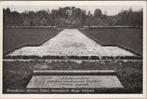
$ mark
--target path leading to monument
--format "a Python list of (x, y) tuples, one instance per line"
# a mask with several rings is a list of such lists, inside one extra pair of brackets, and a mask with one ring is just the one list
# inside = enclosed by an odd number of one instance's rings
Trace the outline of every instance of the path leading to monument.
[(131, 52), (127, 51), (124, 49), (120, 48), (116, 46), (103, 46), (99, 44), (82, 33), (79, 30), (75, 29), (64, 29), (64, 30), (59, 33), (59, 34), (47, 41), (43, 44), (39, 46), (29, 46), (23, 47), (19, 49), (14, 51), (7, 55), (13, 56), (22, 55), (28, 56), (32, 55), (39, 56), (44, 56), (48, 55), (53, 56), (133, 56), (135, 55)]

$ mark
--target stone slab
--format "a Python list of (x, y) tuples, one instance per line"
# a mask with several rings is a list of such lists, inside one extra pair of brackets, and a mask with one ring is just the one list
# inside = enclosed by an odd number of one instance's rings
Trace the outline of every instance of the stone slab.
[(94, 75), (116, 75), (116, 74), (115, 70), (34, 70), (33, 73), (35, 75), (89, 75), (87, 74)]
[(117, 76), (113, 75), (81, 75), (83, 76), (79, 75), (71, 75), (73, 76), (65, 75), (45, 75), (47, 76), (43, 75), (44, 76), (40, 75), (36, 75), (36, 76), (34, 75), (28, 84), (26, 88), (123, 88), (123, 86), (119, 80), (118, 80)]

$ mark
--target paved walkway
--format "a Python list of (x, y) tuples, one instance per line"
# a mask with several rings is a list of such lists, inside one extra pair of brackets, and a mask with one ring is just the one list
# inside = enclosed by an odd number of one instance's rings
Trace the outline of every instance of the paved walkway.
[(103, 46), (99, 44), (82, 33), (79, 30), (75, 29), (65, 29), (62, 31), (57, 35), (40, 46), (35, 47), (37, 46), (31, 47), (27, 46), (14, 51), (15, 52), (10, 53), (9, 55), (15, 56), (20, 55), (34, 55), (41, 56), (48, 55), (55, 56), (53, 55), (62, 56), (72, 56), (70, 55), (77, 56), (134, 56), (134, 54), (121, 48), (114, 46), (115, 47), (109, 46)]

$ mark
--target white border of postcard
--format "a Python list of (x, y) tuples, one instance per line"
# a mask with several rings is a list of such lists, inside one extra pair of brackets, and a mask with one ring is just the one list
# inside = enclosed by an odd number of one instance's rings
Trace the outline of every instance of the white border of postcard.
[[(1, 81), (0, 86), (0, 98), (5, 99), (21, 99), (19, 98), (28, 99), (32, 98), (39, 99), (45, 99), (49, 98), (51, 99), (56, 98), (54, 99), (60, 98), (64, 99), (75, 98), (73, 99), (78, 98), (88, 99), (95, 98), (109, 98), (107, 99), (114, 98), (131, 98), (136, 99), (147, 98), (146, 93), (146, 68), (147, 70), (146, 65), (146, 1), (0, 1), (0, 55), (1, 53), (0, 58), (1, 63), (0, 66), (1, 73), (0, 78)], [(3, 7), (12, 5), (16, 6), (15, 5), (37, 6), (44, 5), (55, 5), (58, 4), (70, 6), (72, 4), (84, 5), (102, 5), (100, 6), (107, 5), (114, 5), (127, 6), (125, 5), (132, 6), (142, 6), (143, 8), (143, 15), (144, 13), (143, 22), (143, 57), (143, 94), (2, 94), (2, 68), (3, 64), (2, 63), (3, 59), (2, 55), (3, 56), (2, 52), (3, 46), (3, 15), (2, 11)]]

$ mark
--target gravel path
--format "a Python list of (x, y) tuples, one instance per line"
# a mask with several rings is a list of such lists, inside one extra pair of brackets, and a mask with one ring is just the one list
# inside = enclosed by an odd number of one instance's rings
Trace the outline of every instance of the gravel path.
[(9, 54), (8, 55), (16, 56), (19, 55), (33, 55), (42, 56), (47, 55), (56, 56), (72, 56), (70, 55), (77, 56), (134, 56), (134, 54), (121, 48), (114, 46), (115, 47), (109, 46), (103, 46), (99, 44), (93, 40), (86, 36), (82, 33), (76, 29), (65, 29), (62, 31), (57, 35), (40, 46), (28, 47), (30, 46), (23, 47), (17, 50), (16, 50)]

